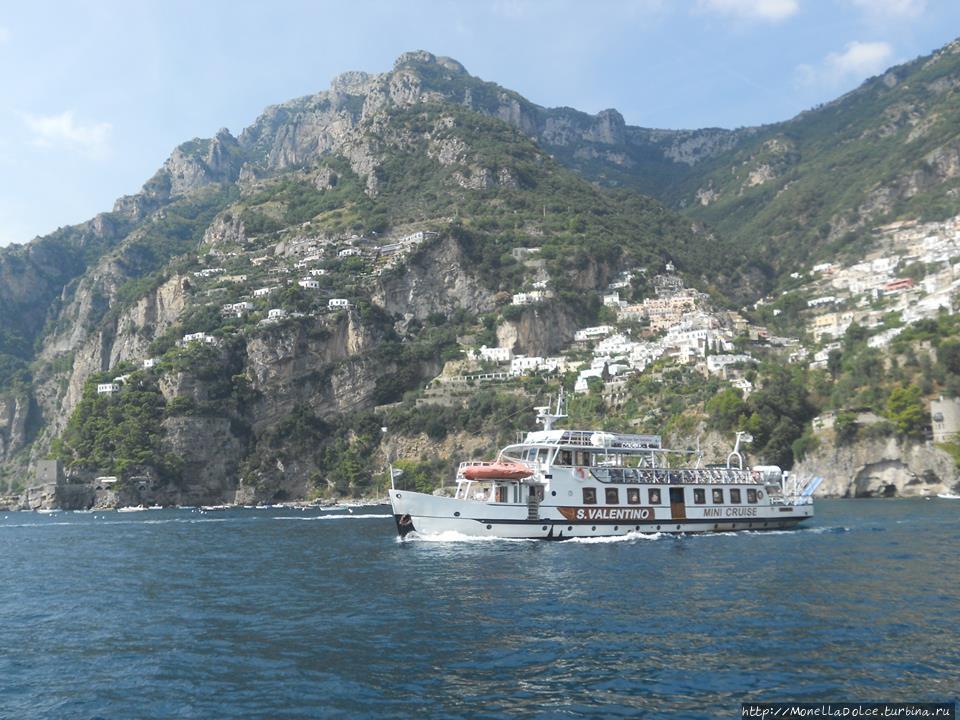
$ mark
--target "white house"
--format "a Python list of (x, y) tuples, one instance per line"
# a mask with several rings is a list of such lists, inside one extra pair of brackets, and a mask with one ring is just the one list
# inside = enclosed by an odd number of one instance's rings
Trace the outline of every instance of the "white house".
[(514, 294), (512, 297), (512, 305), (528, 305), (542, 302), (547, 296), (546, 292), (541, 290), (535, 290), (533, 291)]
[(527, 356), (519, 355), (514, 357), (511, 362), (510, 371), (512, 375), (524, 375), (537, 371), (543, 363), (543, 358), (538, 356)]
[(314, 277), (322, 276), (327, 274), (327, 270), (322, 268), (314, 268), (309, 271), (309, 274)]
[(328, 302), (328, 309), (348, 308), (351, 305), (347, 299), (339, 298), (331, 298)]
[(111, 395), (114, 393), (119, 392), (120, 388), (119, 384), (115, 382), (108, 383), (102, 383), (98, 384), (97, 389), (97, 395)]
[(580, 371), (574, 387), (574, 393), (581, 394), (589, 391), (588, 379), (592, 378), (597, 378), (602, 379), (602, 370), (594, 369)]
[(711, 355), (706, 358), (707, 369), (710, 374), (715, 374), (720, 372), (728, 366), (739, 363), (752, 362), (754, 360), (751, 356), (744, 354), (723, 354), (721, 355)]
[(580, 330), (575, 333), (575, 341), (582, 342), (602, 338), (610, 334), (614, 331), (614, 326), (602, 325), (600, 326), (588, 327)]
[(612, 292), (614, 293), (603, 294), (603, 305), (609, 307), (620, 307), (620, 297), (619, 292)]
[(253, 290), (253, 297), (264, 297), (268, 295), (273, 292), (277, 288), (273, 287), (264, 287)]
[(288, 312), (284, 309), (280, 308), (275, 308), (268, 311), (268, 319), (273, 320), (278, 320), (284, 318), (288, 316)]
[(206, 344), (216, 344), (217, 341), (215, 337), (209, 335), (203, 332), (184, 335), (178, 344), (181, 346), (185, 346), (193, 342), (198, 342)]
[(343, 249), (338, 252), (338, 257), (349, 257), (360, 256), (362, 253), (360, 249), (352, 247), (348, 247)]
[(507, 363), (512, 361), (513, 357), (513, 351), (509, 348), (504, 348), (498, 347), (490, 348), (486, 346), (482, 346), (479, 351), (479, 356), (481, 360), (497, 363)]
[(298, 281), (298, 285), (303, 288), (308, 289), (319, 289), (320, 285), (318, 281), (313, 279), (304, 278)]

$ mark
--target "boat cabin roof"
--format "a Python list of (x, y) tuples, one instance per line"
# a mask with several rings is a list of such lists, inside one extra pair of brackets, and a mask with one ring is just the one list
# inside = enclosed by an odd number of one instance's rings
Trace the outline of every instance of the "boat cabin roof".
[(613, 433), (591, 430), (575, 430), (559, 429), (529, 432), (524, 439), (523, 445), (554, 446), (560, 446), (576, 448), (587, 448), (595, 450), (615, 450), (622, 452), (642, 450), (661, 449), (661, 437), (657, 435), (641, 435), (635, 434)]

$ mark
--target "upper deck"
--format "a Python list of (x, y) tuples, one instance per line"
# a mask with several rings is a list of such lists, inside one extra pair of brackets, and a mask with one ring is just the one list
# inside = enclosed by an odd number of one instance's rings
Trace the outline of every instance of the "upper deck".
[(599, 449), (610, 450), (625, 454), (662, 449), (661, 436), (604, 432), (593, 430), (572, 430), (559, 429), (528, 432), (522, 444), (527, 445), (566, 447), (574, 449), (582, 448), (595, 450)]

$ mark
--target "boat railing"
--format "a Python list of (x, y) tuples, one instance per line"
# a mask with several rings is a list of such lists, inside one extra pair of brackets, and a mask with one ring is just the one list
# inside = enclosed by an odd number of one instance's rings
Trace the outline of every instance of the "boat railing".
[[(598, 431), (572, 430), (564, 430), (560, 436), (552, 438), (540, 438), (535, 443), (539, 445), (570, 446), (589, 448), (595, 450), (659, 450), (663, 449), (660, 435), (647, 435), (616, 433), (610, 433)], [(598, 439), (601, 444), (597, 445)]]
[(758, 481), (749, 470), (743, 470), (728, 468), (684, 468), (680, 469), (662, 468), (622, 468), (591, 468), (591, 475), (600, 482), (612, 483), (663, 484), (756, 484)]

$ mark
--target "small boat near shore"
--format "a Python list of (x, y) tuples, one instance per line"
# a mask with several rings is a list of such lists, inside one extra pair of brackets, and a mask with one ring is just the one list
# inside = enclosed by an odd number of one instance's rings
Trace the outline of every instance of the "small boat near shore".
[(136, 506), (128, 506), (117, 508), (117, 512), (121, 513), (140, 512), (145, 511), (148, 509), (142, 505)]
[(937, 493), (937, 497), (941, 499), (960, 500), (960, 495), (949, 493)]
[(659, 435), (640, 435), (592, 430), (554, 429), (553, 424), (564, 417), (562, 392), (554, 412), (548, 407), (536, 408), (544, 429), (528, 432), (522, 440), (501, 450), (495, 462), (464, 462), (459, 465), (452, 494), (428, 494), (396, 487), (399, 471), (390, 470), (392, 481), (388, 495), (400, 538), (414, 533), (430, 535), (451, 532), (469, 536), (558, 540), (625, 535), (631, 533), (697, 533), (748, 530), (774, 530), (794, 527), (814, 516), (813, 493), (823, 479), (815, 476), (802, 482), (776, 466), (745, 468), (739, 446), (746, 433), (740, 433), (725, 466), (702, 466), (699, 455), (691, 466), (689, 452), (664, 449)]

